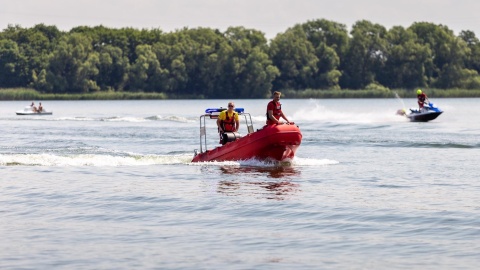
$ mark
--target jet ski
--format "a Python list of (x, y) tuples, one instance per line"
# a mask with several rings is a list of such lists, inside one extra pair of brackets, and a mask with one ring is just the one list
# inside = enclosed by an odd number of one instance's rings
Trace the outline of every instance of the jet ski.
[(411, 122), (427, 122), (436, 119), (439, 115), (443, 113), (444, 112), (440, 109), (434, 104), (430, 102), (427, 104), (429, 105), (425, 105), (422, 109), (410, 108), (410, 112), (408, 115), (405, 110), (399, 110), (398, 109), (397, 114), (401, 115), (405, 115), (406, 117), (410, 119)]

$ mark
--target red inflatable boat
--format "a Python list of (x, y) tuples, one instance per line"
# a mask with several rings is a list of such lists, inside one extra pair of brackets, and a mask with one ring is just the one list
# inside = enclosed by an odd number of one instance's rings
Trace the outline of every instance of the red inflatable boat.
[(237, 133), (225, 133), (223, 137), (223, 143), (225, 144), (210, 150), (207, 149), (207, 144), (205, 122), (205, 118), (216, 119), (221, 111), (226, 110), (226, 108), (214, 108), (212, 109), (207, 109), (205, 114), (200, 117), (200, 152), (195, 149), (195, 155), (192, 162), (216, 161), (222, 161), (245, 160), (254, 158), (260, 160), (284, 161), (293, 158), (297, 149), (301, 145), (302, 135), (299, 128), (295, 124), (271, 125), (265, 126), (261, 129), (254, 131), (250, 114), (244, 112), (244, 108), (235, 108), (239, 116), (244, 116), (248, 134), (242, 136)]

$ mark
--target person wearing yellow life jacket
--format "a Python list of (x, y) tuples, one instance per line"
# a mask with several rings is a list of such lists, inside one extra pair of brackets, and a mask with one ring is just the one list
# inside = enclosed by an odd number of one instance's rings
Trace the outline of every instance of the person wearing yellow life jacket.
[(281, 109), (281, 103), (279, 102), (281, 94), (281, 92), (275, 91), (273, 94), (273, 100), (268, 103), (267, 107), (267, 111), (266, 116), (267, 114), (267, 120), (266, 124), (268, 125), (283, 124), (284, 122), (280, 120), (282, 118), (286, 120), (286, 124), (290, 124), (290, 122), (284, 114)]
[(235, 106), (234, 102), (229, 102), (228, 105), (228, 109), (221, 112), (220, 113), (217, 119), (217, 125), (220, 135), (221, 140), (224, 132), (237, 132), (239, 128), (240, 125), (238, 113), (234, 111), (235, 107)]

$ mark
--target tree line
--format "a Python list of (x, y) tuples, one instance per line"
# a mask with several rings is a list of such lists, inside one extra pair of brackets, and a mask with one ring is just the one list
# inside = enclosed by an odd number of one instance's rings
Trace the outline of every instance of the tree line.
[(109, 28), (102, 26), (90, 27), (80, 26), (67, 31), (61, 31), (55, 26), (40, 24), (30, 28), (10, 25), (0, 33), (0, 88), (32, 88), (44, 93), (69, 94), (88, 93), (104, 91), (162, 93), (168, 96), (183, 96), (213, 98), (266, 98), (274, 90), (296, 92), (314, 89), (318, 90), (411, 89), (418, 87), (444, 89), (480, 89), (480, 43), (473, 31), (461, 31), (457, 37), (447, 26), (418, 21), (407, 28), (397, 26), (387, 29), (383, 26), (364, 20), (355, 23), (350, 32), (344, 24), (322, 19), (295, 25), (268, 41), (261, 31), (239, 27), (230, 27), (224, 32), (208, 28), (181, 29), (173, 32), (164, 32), (159, 29)]

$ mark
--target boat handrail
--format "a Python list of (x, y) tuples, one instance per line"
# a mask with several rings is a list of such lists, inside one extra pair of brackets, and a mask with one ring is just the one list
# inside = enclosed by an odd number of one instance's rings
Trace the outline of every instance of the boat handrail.
[[(220, 113), (221, 112), (225, 110), (227, 110), (227, 108), (220, 107), (218, 108), (207, 108), (205, 111), (206, 114), (210, 114), (216, 112)], [(238, 113), (242, 113), (244, 112), (244, 108), (235, 108), (234, 110)]]
[[(204, 153), (208, 150), (207, 146), (206, 129), (206, 117), (209, 117), (211, 119), (217, 119), (220, 112), (224, 110), (226, 110), (226, 108), (219, 107), (221, 108), (209, 108), (205, 110), (205, 114), (201, 115), (199, 121), (200, 119), (200, 153)], [(236, 108), (235, 111), (240, 115), (244, 116), (244, 117), (248, 135), (249, 134), (254, 132), (252, 117), (251, 117), (250, 113), (245, 113), (243, 108)]]
[[(211, 120), (212, 119), (217, 119), (220, 113), (223, 111), (227, 110), (227, 108), (219, 107), (221, 108), (209, 108), (205, 110), (205, 116), (209, 116)], [(243, 115), (244, 113), (244, 108), (236, 108), (234, 109), (239, 115)]]

